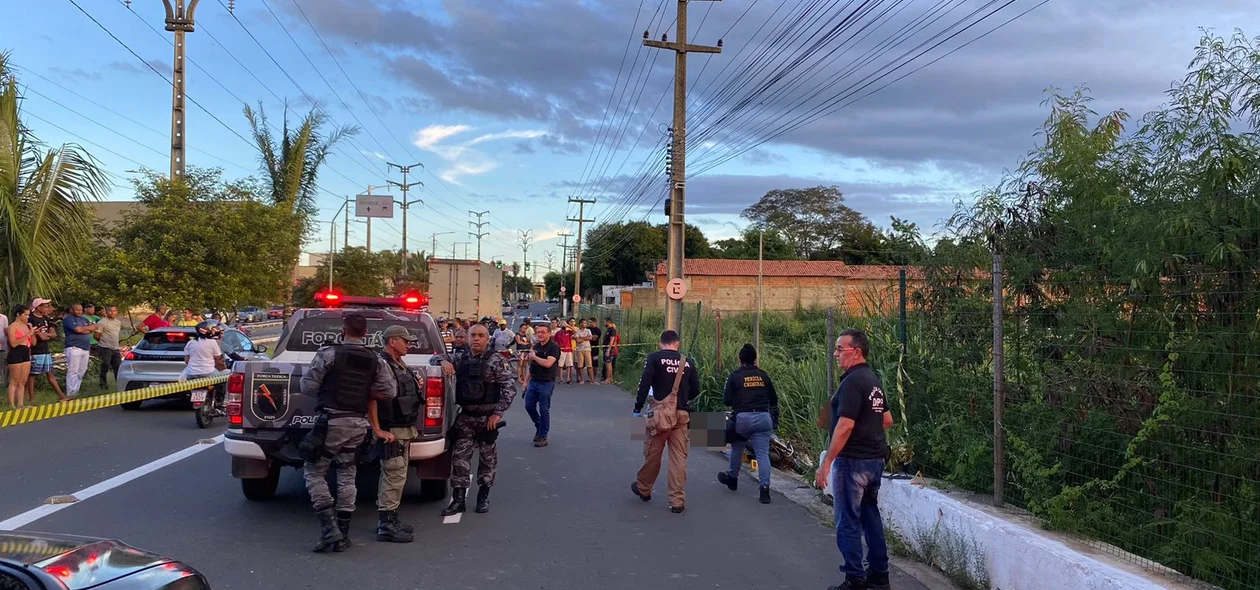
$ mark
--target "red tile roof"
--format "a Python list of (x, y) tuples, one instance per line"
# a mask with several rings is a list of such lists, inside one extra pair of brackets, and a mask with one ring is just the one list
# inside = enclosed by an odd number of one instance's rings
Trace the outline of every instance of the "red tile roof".
[[(761, 276), (784, 277), (831, 277), (874, 280), (879, 279), (898, 279), (900, 267), (888, 265), (848, 265), (838, 261), (790, 261), (768, 260), (762, 262)], [(705, 259), (685, 259), (684, 264), (684, 274), (699, 276), (758, 276), (758, 260)], [(923, 278), (923, 273), (921, 268), (907, 267), (907, 278)], [(656, 270), (656, 275), (667, 275), (666, 263), (659, 263)]]

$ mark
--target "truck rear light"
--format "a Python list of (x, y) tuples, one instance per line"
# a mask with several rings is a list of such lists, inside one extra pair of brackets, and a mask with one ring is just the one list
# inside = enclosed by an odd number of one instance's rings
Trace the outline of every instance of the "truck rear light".
[(429, 377), (426, 379), (425, 402), (425, 418), (424, 425), (426, 429), (431, 428), (441, 428), (444, 409), (444, 399), (445, 387), (444, 380), (439, 377)]
[(233, 373), (229, 378), (227, 384), (227, 393), (225, 403), (225, 411), (229, 419), (229, 424), (233, 426), (239, 426), (243, 424), (242, 407), (244, 384), (244, 373)]

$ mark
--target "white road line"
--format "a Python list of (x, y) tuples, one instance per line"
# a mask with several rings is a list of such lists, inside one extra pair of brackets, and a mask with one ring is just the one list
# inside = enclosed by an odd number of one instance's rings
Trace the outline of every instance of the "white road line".
[(46, 503), (34, 509), (0, 522), (0, 530), (15, 530), (97, 495), (104, 493), (122, 485), (220, 444), (224, 438), (222, 434), (214, 438), (201, 441), (196, 444), (73, 493), (74, 502), (66, 503)]
[(456, 513), (456, 514), (444, 517), (443, 524), (459, 524), (462, 518), (462, 513)]

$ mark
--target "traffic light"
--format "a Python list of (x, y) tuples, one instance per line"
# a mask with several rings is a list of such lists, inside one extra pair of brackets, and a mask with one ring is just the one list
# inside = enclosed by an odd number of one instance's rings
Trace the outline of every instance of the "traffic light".
[(529, 262), (525, 262), (525, 266), (524, 267), (526, 272), (529, 272), (531, 268), (531, 264)]

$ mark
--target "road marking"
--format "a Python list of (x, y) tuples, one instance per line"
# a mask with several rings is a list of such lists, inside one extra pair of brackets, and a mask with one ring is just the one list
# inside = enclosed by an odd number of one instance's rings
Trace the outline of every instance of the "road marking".
[(443, 524), (459, 524), (462, 518), (462, 513), (456, 513), (456, 514), (444, 517)]
[(212, 439), (205, 439), (191, 446), (78, 491), (70, 495), (74, 501), (66, 503), (46, 503), (34, 509), (0, 522), (0, 530), (16, 530), (92, 497), (102, 494), (148, 474), (175, 463), (222, 443), (224, 436), (222, 434)]

